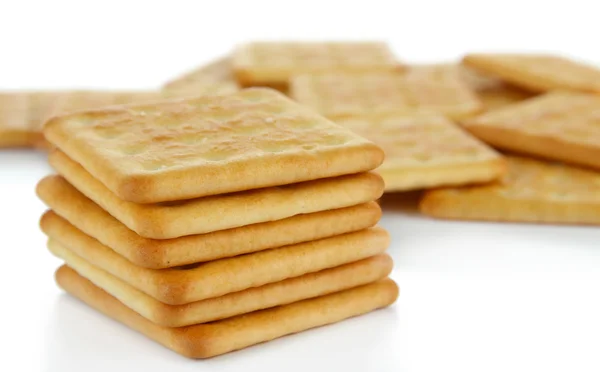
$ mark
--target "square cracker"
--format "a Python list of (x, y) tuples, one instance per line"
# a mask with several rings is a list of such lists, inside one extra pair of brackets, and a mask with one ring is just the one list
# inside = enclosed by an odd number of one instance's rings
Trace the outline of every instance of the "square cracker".
[(29, 94), (24, 92), (12, 92), (10, 93), (4, 93), (0, 94), (0, 147), (23, 147), (32, 145), (36, 139), (35, 131), (31, 127), (28, 116), (30, 107)]
[(509, 172), (501, 181), (486, 185), (458, 188), (444, 188), (426, 192), (420, 203), (420, 208), (423, 213), (437, 218), (467, 220), (510, 221), (519, 222), (573, 224), (600, 224), (600, 173), (556, 163), (551, 163), (514, 156), (507, 157)]
[(164, 102), (146, 105), (133, 105), (103, 110), (95, 110), (54, 118), (45, 127), (45, 137), (79, 164), (121, 199), (138, 203), (152, 203), (185, 199), (288, 184), (366, 171), (378, 167), (383, 162), (383, 152), (372, 143), (320, 116), (271, 89), (258, 88), (244, 90), (234, 94), (169, 100)]
[(82, 231), (106, 245), (136, 265), (156, 269), (178, 266), (224, 258), (338, 235), (374, 226), (381, 218), (381, 209), (375, 201), (344, 208), (298, 215), (281, 220), (254, 224), (237, 228), (172, 239), (150, 239), (139, 236), (78, 191), (60, 176), (52, 175), (40, 181), (36, 189), (37, 194), (51, 210), (45, 218), (65, 219)]
[(488, 54), (477, 53), (466, 55), (463, 59), (463, 64), (472, 68), (500, 78), (515, 85), (534, 92), (546, 92), (552, 90), (570, 90), (600, 93), (600, 69), (584, 63), (559, 56), (539, 54)]
[(259, 223), (280, 220), (297, 215), (347, 207), (369, 202), (378, 199), (383, 193), (384, 183), (381, 177), (373, 172), (323, 179), (284, 186), (267, 188), (194, 199), (178, 202), (154, 204), (137, 204), (120, 199), (94, 178), (79, 165), (58, 150), (50, 153), (48, 157), (49, 163), (74, 187), (140, 236), (155, 239), (168, 239), (229, 229)]
[(66, 266), (61, 266), (55, 275), (58, 286), (96, 310), (155, 341), (160, 344), (186, 357), (203, 359), (212, 357), (317, 327), (338, 322), (348, 318), (364, 314), (392, 305), (398, 298), (399, 288), (392, 280), (386, 279), (370, 284), (331, 294), (286, 305), (234, 317), (210, 323), (176, 328), (158, 326), (144, 318), (101, 289)]
[(42, 219), (40, 224), (43, 231), (49, 238), (48, 249), (59, 258), (66, 249), (101, 268), (161, 302), (173, 305), (178, 305), (221, 296), (230, 293), (341, 265), (383, 253), (389, 245), (389, 234), (383, 229), (376, 227), (315, 241), (302, 243), (204, 263), (159, 270), (143, 268), (133, 264), (109, 248), (62, 220)]
[(590, 94), (558, 91), (549, 93), (503, 108), (497, 109), (463, 122), (465, 128), (477, 137), (491, 145), (504, 150), (547, 158), (600, 169), (600, 96)]
[(307, 73), (309, 74), (332, 71), (340, 71), (352, 74), (370, 72), (389, 72), (399, 70), (401, 66), (386, 43), (370, 41), (371, 42), (254, 42), (241, 45), (237, 47), (233, 54), (233, 68), (238, 81), (244, 86), (286, 86), (291, 78), (295, 75)]
[(334, 120), (359, 115), (383, 115), (406, 111), (410, 109), (425, 109), (443, 114), (453, 119), (460, 119), (481, 111), (483, 106), (475, 94), (461, 79), (455, 71), (450, 69), (440, 69), (429, 66), (412, 67), (404, 73), (373, 73), (354, 75), (337, 72), (318, 74), (305, 74), (294, 77), (290, 83), (290, 96), (298, 102), (313, 108), (321, 114)]
[(84, 277), (116, 298), (129, 308), (156, 324), (169, 327), (178, 327), (209, 322), (302, 300), (317, 297), (366, 284), (385, 278), (390, 274), (393, 264), (391, 257), (385, 254), (375, 256), (347, 264), (232, 293), (221, 296), (180, 305), (172, 305), (164, 304), (105, 271), (100, 269), (68, 250), (62, 250), (60, 254), (65, 263)]
[(505, 172), (505, 164), (501, 155), (474, 137), (440, 114), (425, 112), (409, 112), (402, 114), (395, 114), (377, 117), (358, 117), (339, 119), (337, 123), (350, 129), (379, 145), (385, 152), (385, 161), (376, 171), (383, 177), (386, 191), (403, 191), (435, 187), (446, 185), (456, 185), (486, 182), (500, 178)]

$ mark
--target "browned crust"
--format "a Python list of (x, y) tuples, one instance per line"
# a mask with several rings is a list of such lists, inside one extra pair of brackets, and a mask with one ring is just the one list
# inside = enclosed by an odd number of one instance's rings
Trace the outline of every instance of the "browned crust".
[(220, 296), (230, 293), (341, 265), (376, 255), (386, 251), (390, 242), (390, 235), (383, 229), (377, 227), (315, 241), (302, 243), (209, 262), (183, 270), (178, 268), (158, 270), (148, 269), (134, 265), (107, 247), (68, 224), (62, 224), (47, 218), (42, 218), (40, 224), (43, 232), (50, 238), (47, 248), (58, 257), (66, 249), (73, 252), (87, 261), (119, 278), (159, 301), (173, 305), (178, 305)]
[(132, 231), (73, 187), (62, 176), (52, 175), (40, 180), (35, 191), (40, 198), (52, 211), (48, 211), (44, 218), (57, 219), (63, 218), (88, 235), (98, 240), (138, 266), (159, 269), (224, 258), (328, 237), (355, 231), (374, 226), (381, 217), (381, 209), (377, 203), (371, 202), (349, 207), (294, 216), (281, 220), (254, 224), (237, 228), (171, 239), (151, 239), (142, 237)]
[(63, 266), (57, 270), (55, 277), (58, 285), (72, 295), (98, 311), (176, 352), (189, 358), (209, 358), (278, 338), (367, 313), (393, 304), (399, 296), (399, 288), (391, 279), (385, 279), (378, 282), (332, 294), (270, 309), (255, 312), (207, 324), (176, 328), (161, 327), (147, 320), (125, 306), (113, 297), (76, 273), (70, 268)]

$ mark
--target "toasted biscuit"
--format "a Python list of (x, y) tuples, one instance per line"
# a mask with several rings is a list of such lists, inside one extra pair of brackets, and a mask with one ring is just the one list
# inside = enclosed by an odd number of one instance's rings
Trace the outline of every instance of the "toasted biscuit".
[(207, 93), (212, 94), (219, 94), (230, 93), (238, 90), (239, 88), (231, 67), (231, 58), (227, 56), (218, 59), (206, 65), (200, 67), (184, 74), (179, 77), (168, 82), (161, 88), (163, 92), (169, 94), (173, 93), (177, 94), (182, 93), (203, 94)]
[(196, 234), (201, 234), (259, 223), (279, 220), (298, 215), (353, 206), (378, 199), (383, 194), (384, 186), (382, 178), (374, 173), (363, 173), (313, 181), (290, 185), (194, 199), (182, 202), (155, 204), (138, 204), (125, 201), (118, 198), (91, 176), (79, 165), (71, 160), (59, 151), (53, 151), (48, 158), (51, 165), (72, 185), (133, 231), (143, 237), (157, 239), (167, 239)]
[(553, 90), (569, 90), (600, 93), (600, 69), (584, 63), (559, 56), (552, 55), (516, 54), (476, 54), (466, 55), (463, 59), (463, 64), (472, 68), (500, 78), (517, 86), (536, 92), (545, 92)]
[(224, 258), (287, 245), (310, 241), (355, 231), (374, 226), (381, 218), (381, 209), (375, 201), (345, 208), (299, 215), (276, 221), (254, 224), (247, 226), (198, 235), (194, 235), (173, 239), (160, 240), (143, 238), (132, 231), (78, 191), (59, 176), (48, 176), (39, 183), (36, 190), (38, 195), (52, 210), (48, 212), (46, 218), (65, 219), (82, 231), (106, 245), (138, 266), (157, 269), (178, 266)]
[(478, 138), (498, 148), (524, 154), (532, 155), (600, 169), (600, 100), (600, 96), (589, 94), (557, 91), (549, 93), (503, 108), (492, 111), (464, 122), (464, 127)]
[(375, 118), (370, 116), (340, 119), (336, 122), (350, 129), (379, 145), (386, 154), (384, 163), (376, 170), (384, 178), (386, 191), (403, 191), (435, 187), (446, 185), (459, 185), (491, 181), (502, 176), (506, 168), (502, 156), (463, 130), (440, 114), (424, 112), (408, 112), (410, 113), (388, 115)]
[(233, 55), (233, 69), (238, 80), (243, 86), (285, 86), (292, 77), (299, 74), (338, 71), (352, 74), (370, 72), (389, 72), (398, 70), (402, 67), (387, 45), (381, 42), (254, 42), (238, 46)]
[(302, 243), (209, 262), (168, 269), (156, 270), (139, 267), (133, 264), (109, 248), (72, 226), (59, 225), (48, 219), (41, 219), (42, 230), (50, 237), (49, 250), (60, 258), (66, 248), (87, 261), (112, 274), (159, 301), (173, 305), (177, 305), (220, 296), (230, 293), (341, 265), (382, 253), (387, 249), (389, 242), (389, 234), (384, 230), (377, 227), (315, 241)]
[(512, 156), (508, 156), (507, 160), (509, 167), (509, 174), (501, 181), (486, 185), (458, 188), (446, 188), (426, 192), (420, 203), (420, 209), (424, 214), (439, 218), (450, 219), (502, 221), (568, 224), (600, 224), (600, 173), (559, 164)]
[(404, 112), (410, 109), (426, 109), (440, 113), (454, 119), (460, 119), (481, 111), (482, 105), (473, 91), (461, 80), (456, 71), (449, 69), (441, 69), (429, 66), (412, 67), (404, 73), (373, 73), (357, 75), (351, 75), (337, 72), (324, 74), (305, 74), (294, 77), (290, 83), (290, 96), (299, 102), (313, 108), (325, 116), (335, 120), (358, 115), (383, 115)]
[(391, 279), (386, 279), (370, 284), (327, 295), (290, 304), (234, 317), (210, 323), (177, 328), (170, 328), (159, 326), (149, 321), (124, 305), (119, 301), (65, 265), (56, 271), (56, 279), (58, 286), (96, 310), (174, 351), (186, 357), (203, 359), (212, 357), (317, 327), (338, 322), (348, 318), (368, 313), (377, 309), (389, 306), (397, 300), (399, 293), (399, 288)]
[(340, 266), (265, 285), (183, 305), (167, 305), (151, 297), (112, 275), (100, 269), (68, 250), (62, 250), (60, 255), (67, 265), (99, 287), (115, 297), (125, 305), (156, 324), (169, 327), (176, 327), (209, 322), (268, 308), (328, 294), (370, 283), (382, 279), (390, 274), (393, 264), (391, 257), (383, 254)]
[(108, 110), (96, 110), (50, 119), (45, 128), (45, 137), (122, 199), (139, 203), (150, 203), (179, 200), (287, 184), (366, 171), (376, 168), (383, 160), (383, 152), (374, 144), (323, 118), (271, 89), (245, 89), (235, 94), (172, 100), (150, 105), (134, 105)]

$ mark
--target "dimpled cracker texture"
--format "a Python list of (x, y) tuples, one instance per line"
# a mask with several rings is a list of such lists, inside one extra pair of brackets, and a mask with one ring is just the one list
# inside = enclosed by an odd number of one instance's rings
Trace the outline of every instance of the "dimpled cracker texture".
[(209, 261), (328, 237), (355, 231), (374, 226), (381, 218), (381, 209), (375, 201), (344, 208), (299, 215), (276, 221), (254, 224), (233, 229), (224, 230), (172, 239), (150, 239), (139, 236), (78, 191), (60, 176), (48, 176), (40, 181), (36, 189), (37, 194), (52, 211), (48, 211), (45, 218), (66, 220), (85, 233), (98, 240), (138, 266), (157, 269)]
[(143, 268), (133, 264), (109, 248), (70, 225), (61, 224), (55, 220), (43, 219), (39, 222), (43, 232), (50, 238), (48, 247), (52, 253), (61, 258), (64, 251), (69, 250), (101, 269), (110, 273), (159, 301), (167, 304), (176, 305), (217, 297), (230, 293), (338, 266), (383, 253), (389, 245), (389, 234), (383, 229), (376, 227), (324, 239), (287, 246), (224, 259), (174, 268), (158, 270)]
[(383, 151), (368, 141), (301, 106), (274, 90), (263, 88), (251, 88), (230, 95), (208, 96), (186, 99), (176, 99), (150, 105), (132, 105), (103, 110), (96, 110), (55, 118), (46, 123), (45, 134), (47, 138), (121, 199), (138, 203), (157, 203), (287, 184), (366, 171), (376, 168), (383, 162)]
[(385, 42), (370, 42), (256, 42), (244, 44), (237, 47), (233, 55), (233, 68), (238, 81), (244, 86), (266, 86), (285, 87), (294, 75), (309, 73), (307, 74), (332, 71), (339, 71), (352, 74), (370, 72), (392, 72), (403, 68)]
[(184, 74), (179, 77), (168, 82), (162, 87), (162, 91), (168, 94), (191, 93), (205, 93), (224, 94), (233, 92), (239, 89), (238, 85), (232, 70), (230, 57), (222, 57), (208, 64)]
[(600, 96), (589, 94), (557, 91), (549, 93), (503, 108), (497, 109), (462, 123), (464, 127), (477, 137), (495, 147), (517, 153), (533, 155), (553, 160), (557, 160), (600, 169)]
[(427, 66), (412, 67), (404, 73), (375, 73), (352, 75), (342, 73), (306, 74), (294, 77), (290, 84), (290, 96), (300, 103), (313, 108), (321, 114), (334, 120), (357, 115), (383, 115), (406, 111), (410, 109), (425, 109), (441, 113), (453, 119), (460, 119), (481, 111), (483, 106), (476, 95), (460, 78), (456, 72), (450, 69), (440, 69)]
[(569, 90), (600, 93), (600, 69), (584, 63), (559, 56), (550, 55), (518, 54), (488, 54), (477, 53), (464, 56), (462, 63), (474, 69), (502, 79), (515, 85), (534, 92), (545, 92), (553, 90)]
[(298, 215), (348, 207), (376, 200), (383, 194), (384, 186), (383, 178), (375, 173), (369, 172), (286, 185), (193, 199), (178, 202), (151, 204), (138, 204), (122, 200), (109, 191), (106, 187), (60, 151), (56, 150), (49, 154), (48, 159), (51, 166), (78, 190), (140, 236), (155, 239), (168, 239), (235, 228), (263, 222), (275, 221)]
[(328, 294), (370, 283), (385, 278), (391, 271), (393, 264), (390, 255), (382, 254), (336, 267), (228, 294), (222, 296), (181, 305), (170, 305), (160, 302), (105, 271), (98, 268), (68, 250), (62, 250), (61, 257), (65, 263), (84, 277), (116, 298), (128, 307), (149, 320), (159, 325), (171, 327), (178, 327), (218, 320), (259, 310)]
[(371, 140), (382, 148), (386, 154), (384, 163), (376, 171), (383, 177), (387, 191), (403, 191), (435, 187), (446, 185), (457, 185), (486, 182), (497, 179), (505, 173), (506, 167), (502, 156), (440, 114), (425, 112), (410, 112), (402, 114), (396, 114), (377, 117), (359, 117), (340, 119), (336, 122)]
[(309, 329), (334, 323), (392, 305), (399, 296), (399, 288), (392, 280), (388, 279), (323, 296), (269, 309), (254, 312), (210, 323), (174, 328), (158, 326), (144, 318), (101, 289), (66, 266), (62, 266), (57, 270), (55, 277), (59, 287), (101, 313), (119, 322), (177, 353), (190, 358), (201, 359), (213, 357)]
[(509, 155), (507, 159), (510, 171), (502, 181), (486, 185), (461, 188), (445, 188), (426, 192), (420, 203), (420, 209), (424, 214), (434, 217), (446, 219), (525, 222), (536, 223), (577, 224), (600, 224), (600, 174), (595, 172), (558, 163), (552, 163)]

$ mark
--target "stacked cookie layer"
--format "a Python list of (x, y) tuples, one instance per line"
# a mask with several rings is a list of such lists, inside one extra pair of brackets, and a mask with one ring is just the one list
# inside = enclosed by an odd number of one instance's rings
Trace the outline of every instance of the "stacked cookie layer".
[(376, 201), (384, 191), (382, 178), (372, 171), (384, 162), (381, 148), (272, 90), (254, 88), (227, 95), (209, 96), (93, 110), (56, 117), (47, 123), (44, 134), (55, 148), (48, 158), (57, 173), (40, 181), (36, 193), (51, 209), (41, 218), (41, 228), (48, 235), (48, 249), (66, 262), (55, 274), (59, 286), (98, 310), (179, 353), (194, 358), (210, 357), (392, 305), (399, 293), (396, 284), (387, 277), (392, 268), (391, 258), (385, 254), (390, 239), (386, 231), (376, 226), (382, 213)]

